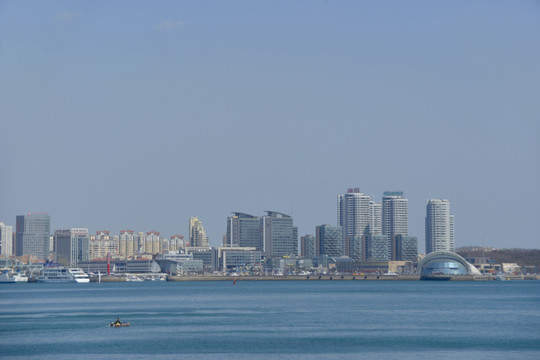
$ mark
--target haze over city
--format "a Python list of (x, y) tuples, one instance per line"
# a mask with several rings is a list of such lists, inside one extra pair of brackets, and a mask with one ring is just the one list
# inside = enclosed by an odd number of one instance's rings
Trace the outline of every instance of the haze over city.
[(235, 211), (261, 215), (268, 209), (292, 215), (301, 235), (314, 234), (316, 225), (336, 223), (336, 197), (352, 186), (379, 202), (384, 191), (402, 191), (408, 200), (409, 233), (418, 237), (419, 251), (423, 251), (425, 206), (427, 198), (448, 198), (455, 218), (455, 246), (484, 245), (502, 248), (540, 248), (540, 236), (537, 231), (539, 187), (540, 79), (540, 3), (533, 1), (454, 1), (450, 2), (398, 1), (159, 2), (8, 2), (0, 1), (0, 114), (1, 132), (0, 221), (15, 226), (15, 216), (31, 211), (51, 214), (51, 229), (78, 227), (116, 232), (125, 229), (187, 235), (189, 217), (197, 216), (203, 223), (212, 245), (219, 245), (226, 230), (226, 217)]

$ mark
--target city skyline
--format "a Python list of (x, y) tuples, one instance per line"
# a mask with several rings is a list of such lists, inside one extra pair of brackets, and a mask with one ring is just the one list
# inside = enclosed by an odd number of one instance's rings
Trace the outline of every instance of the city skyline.
[[(354, 245), (350, 243), (348, 231), (356, 234), (387, 235), (389, 240), (388, 251), (394, 252), (395, 235), (412, 236), (418, 239), (418, 253), (427, 253), (434, 251), (445, 250), (454, 251), (458, 247), (474, 246), (479, 244), (465, 244), (455, 245), (454, 224), (454, 215), (450, 211), (450, 202), (446, 199), (427, 199), (424, 208), (424, 232), (419, 234), (408, 234), (408, 198), (404, 197), (404, 191), (384, 191), (380, 202), (376, 202), (371, 196), (360, 192), (359, 188), (348, 188), (346, 193), (342, 195), (337, 195), (338, 200), (337, 209), (337, 220), (334, 225), (327, 221), (314, 225), (312, 229), (302, 233), (296, 226), (298, 233), (298, 255), (301, 248), (301, 238), (308, 235), (316, 236), (319, 227), (329, 225), (342, 226), (344, 254), (348, 254), (354, 259)], [(231, 246), (232, 228), (233, 220), (235, 228), (243, 228), (241, 221), (256, 220), (257, 224), (265, 215), (256, 216), (246, 213), (232, 211), (233, 216), (226, 217), (225, 229), (219, 238), (219, 242), (210, 240), (206, 233), (203, 221), (191, 215), (189, 222), (185, 235), (190, 246)], [(160, 235), (159, 231), (136, 228), (137, 230), (125, 230), (125, 227), (118, 226), (111, 230), (95, 230), (95, 234), (108, 236), (111, 232), (121, 235), (127, 232), (143, 233)], [(44, 217), (48, 219), (52, 237), (59, 230), (65, 229), (50, 226), (51, 216), (46, 212), (28, 212), (24, 215), (16, 215), (17, 219), (21, 218)], [(445, 222), (440, 219), (441, 205), (450, 224), (445, 224), (447, 234), (441, 235), (435, 234), (435, 230), (428, 232), (428, 228), (437, 228), (433, 223)], [(256, 244), (241, 244), (240, 235), (236, 229), (236, 240), (232, 241), (233, 246), (259, 246)], [(374, 208), (379, 208), (379, 227), (373, 228), (373, 220)], [(170, 234), (164, 234), (163, 238), (183, 237), (183, 231), (178, 230)], [(7, 228), (17, 229), (8, 223), (0, 221), (0, 227), (3, 231)], [(276, 213), (286, 217), (290, 216), (278, 212), (265, 210), (269, 214)], [(363, 231), (355, 230), (361, 222)], [(253, 231), (245, 228), (244, 232), (252, 235)], [(349, 209), (348, 222), (343, 218), (347, 216), (347, 206)], [(429, 210), (435, 207), (439, 210)], [(481, 244), (490, 247), (490, 244)], [(434, 245), (438, 243), (444, 245)]]
[[(398, 260), (410, 253), (413, 248), (415, 253), (430, 253), (436, 251), (455, 251), (454, 216), (450, 211), (450, 202), (446, 199), (428, 199), (425, 206), (426, 216), (424, 220), (425, 233), (425, 248), (419, 252), (418, 236), (408, 235), (408, 200), (402, 191), (384, 191), (381, 203), (375, 202), (369, 195), (361, 193), (359, 188), (348, 188), (345, 194), (337, 196), (337, 220), (335, 226), (327, 223), (316, 225), (314, 233), (300, 234), (297, 226), (293, 226), (293, 218), (287, 214), (266, 210), (267, 215), (260, 217), (241, 212), (234, 212), (226, 218), (226, 229), (221, 238), (222, 242), (217, 244), (210, 243), (202, 221), (195, 217), (190, 217), (186, 243), (183, 235), (176, 233), (170, 235), (160, 236), (160, 232), (155, 230), (147, 231), (146, 235), (150, 238), (151, 250), (133, 248), (128, 252), (125, 237), (143, 235), (145, 231), (120, 230), (115, 237), (124, 241), (124, 249), (122, 253), (159, 253), (161, 241), (169, 238), (180, 246), (207, 247), (253, 247), (261, 251), (268, 250), (266, 255), (271, 257), (273, 242), (283, 249), (273, 256), (292, 255), (300, 255), (304, 250), (305, 245), (315, 249), (317, 254), (345, 255), (360, 261), (373, 257), (381, 257), (381, 253), (387, 253), (388, 260)], [(47, 220), (47, 225), (51, 230), (49, 213), (30, 213), (16, 216), (20, 234), (12, 239), (18, 241), (16, 248), (18, 256), (22, 255), (20, 248), (28, 247), (21, 240), (29, 218), (32, 230), (36, 228), (34, 219)], [(284, 243), (284, 234), (282, 229), (278, 229), (276, 242), (272, 239), (272, 219), (279, 221), (286, 220), (290, 229), (285, 231), (287, 239)], [(13, 228), (0, 221), (2, 255), (8, 246), (5, 236)], [(57, 233), (84, 231), (87, 238), (89, 233), (88, 228), (54, 229), (54, 237), (57, 242)], [(96, 235), (91, 237), (106, 237), (109, 242), (110, 230), (96, 230)], [(120, 248), (111, 251), (104, 248), (104, 253), (94, 257), (103, 258), (107, 252), (116, 253)], [(304, 237), (311, 237), (314, 242), (310, 246), (304, 243)], [(365, 256), (374, 250), (373, 246), (377, 247), (378, 255)], [(341, 244), (336, 243), (335, 235), (339, 231)], [(298, 240), (291, 246), (292, 239)], [(48, 238), (42, 242), (49, 244)], [(328, 237), (327, 231), (334, 234)], [(386, 243), (383, 250), (381, 242)], [(72, 250), (66, 250), (67, 255)]]
[(484, 245), (500, 248), (540, 248), (540, 236), (535, 230), (540, 213), (534, 200), (540, 196), (539, 140), (540, 49), (533, 45), (540, 36), (537, 1), (480, 1), (296, 2), (165, 2), (153, 3), (119, 1), (98, 3), (54, 1), (42, 2), (0, 2), (0, 117), (2, 121), (0, 196), (0, 220), (15, 229), (15, 215), (44, 210), (51, 215), (52, 229), (79, 228), (120, 230), (127, 228), (188, 236), (186, 228), (189, 218), (196, 215), (203, 223), (211, 245), (219, 245), (225, 232), (225, 218), (234, 210), (261, 216), (267, 208), (292, 215), (301, 236), (314, 233), (315, 226), (335, 223), (335, 197), (352, 185), (378, 202), (384, 191), (404, 190), (408, 201), (409, 234), (418, 237), (420, 253), (424, 247), (425, 200), (438, 198), (451, 200), (455, 221), (455, 246)]

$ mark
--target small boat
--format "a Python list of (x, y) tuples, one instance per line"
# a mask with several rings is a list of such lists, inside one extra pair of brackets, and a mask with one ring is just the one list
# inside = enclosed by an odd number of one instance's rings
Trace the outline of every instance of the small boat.
[(503, 276), (505, 275), (500, 273), (496, 275), (495, 280), (500, 281), (505, 281), (507, 280), (505, 276)]
[(130, 325), (130, 323), (129, 322), (123, 323), (114, 323), (114, 322), (109, 324), (109, 327), (129, 327)]
[(134, 275), (130, 275), (126, 277), (126, 281), (131, 282), (140, 282), (144, 281), (144, 280)]

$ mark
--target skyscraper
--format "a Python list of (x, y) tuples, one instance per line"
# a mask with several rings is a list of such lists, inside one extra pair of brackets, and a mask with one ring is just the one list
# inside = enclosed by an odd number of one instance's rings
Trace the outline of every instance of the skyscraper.
[(227, 247), (254, 247), (258, 250), (262, 250), (263, 246), (261, 232), (261, 220), (259, 217), (239, 212), (233, 212), (234, 215), (227, 218), (227, 231), (224, 246)]
[(29, 255), (33, 255), (40, 259), (47, 259), (50, 251), (49, 245), (50, 237), (50, 216), (45, 213), (30, 213), (16, 217), (16, 256)]
[(77, 267), (79, 262), (89, 260), (89, 238), (88, 229), (82, 228), (74, 228), (70, 229), (66, 229), (56, 230), (54, 235), (55, 247), (55, 258), (58, 263), (68, 267)]
[(346, 254), (354, 258), (352, 254), (362, 249), (357, 242), (358, 238), (366, 234), (370, 233), (370, 228), (372, 225), (372, 213), (375, 209), (371, 204), (372, 202), (370, 197), (361, 193), (358, 188), (349, 188), (346, 194), (342, 195), (338, 195), (338, 226), (342, 226), (343, 235), (345, 239), (345, 248)]
[(341, 226), (322, 225), (316, 227), (316, 241), (317, 255), (325, 255), (337, 257), (344, 255), (344, 250), (342, 230)]
[(6, 225), (2, 222), (0, 222), (0, 255), (10, 256), (13, 255), (13, 246), (12, 226), (8, 226)]
[(190, 246), (195, 247), (209, 247), (209, 240), (202, 223), (197, 217), (191, 217), (189, 222)]
[(450, 204), (448, 200), (444, 199), (431, 199), (427, 201), (426, 209), (425, 230), (426, 254), (437, 251), (449, 251), (454, 252), (454, 217), (450, 213)]
[(266, 211), (267, 215), (263, 217), (261, 222), (262, 228), (261, 234), (264, 254), (267, 258), (287, 256), (288, 255), (298, 255), (298, 249), (297, 228), (293, 226), (293, 220), (291, 216), (282, 213), (271, 211)]
[(396, 249), (396, 236), (401, 235), (408, 236), (408, 200), (403, 197), (403, 192), (390, 192), (388, 191), (383, 193), (382, 204), (382, 234), (387, 236), (390, 243), (389, 245), (390, 259), (397, 260)]

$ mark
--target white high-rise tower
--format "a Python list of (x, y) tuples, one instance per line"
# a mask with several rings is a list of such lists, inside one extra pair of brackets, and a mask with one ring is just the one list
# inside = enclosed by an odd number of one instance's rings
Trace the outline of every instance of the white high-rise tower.
[(371, 224), (371, 220), (372, 208), (370, 204), (371, 200), (370, 196), (361, 193), (358, 188), (350, 188), (345, 195), (338, 195), (338, 225), (342, 226), (343, 232), (346, 237), (348, 236), (363, 235), (368, 232)]
[(387, 191), (383, 193), (382, 204), (382, 234), (388, 236), (389, 247), (389, 259), (395, 260), (399, 257), (396, 252), (398, 247), (396, 243), (396, 236), (400, 235), (404, 236), (408, 236), (408, 200), (403, 197), (403, 192), (399, 191)]
[(382, 200), (382, 231), (383, 235), (387, 235), (390, 239), (396, 235), (408, 235), (408, 200), (403, 197), (403, 192), (384, 192)]
[(12, 236), (13, 230), (12, 226), (8, 226), (3, 223), (4, 222), (0, 222), (0, 255), (4, 255), (9, 256), (13, 255), (13, 240)]
[(359, 261), (361, 258), (363, 250), (362, 245), (362, 236), (369, 233), (372, 225), (372, 212), (373, 208), (370, 196), (361, 193), (358, 188), (349, 188), (346, 194), (342, 195), (338, 195), (338, 225), (342, 227), (342, 231), (345, 242), (345, 254)]
[(450, 213), (450, 204), (448, 200), (444, 199), (431, 199), (427, 201), (426, 210), (425, 230), (426, 254), (437, 251), (449, 251), (454, 252), (454, 217)]

